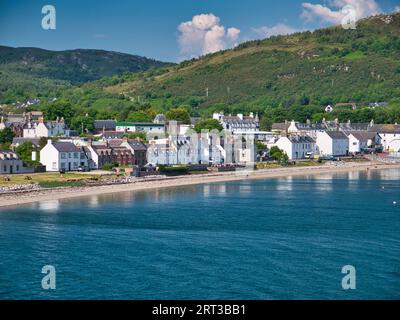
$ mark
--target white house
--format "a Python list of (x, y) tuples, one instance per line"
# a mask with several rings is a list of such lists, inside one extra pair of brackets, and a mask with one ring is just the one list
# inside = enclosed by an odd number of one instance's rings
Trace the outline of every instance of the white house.
[(351, 132), (348, 134), (349, 142), (349, 152), (353, 154), (361, 153), (361, 152), (370, 148), (374, 148), (378, 145), (380, 144), (380, 140), (379, 135), (375, 132), (366, 132), (361, 131), (359, 132)]
[(328, 156), (347, 156), (349, 153), (349, 140), (347, 136), (343, 132), (339, 131), (327, 131), (323, 132), (318, 132), (317, 135), (316, 144), (320, 154)]
[(158, 165), (178, 165), (197, 164), (198, 159), (198, 155), (196, 146), (192, 144), (189, 138), (181, 137), (175, 138), (167, 137), (169, 138), (155, 140), (151, 140), (147, 149), (147, 162), (155, 166)]
[(239, 114), (236, 116), (226, 116), (222, 112), (218, 113), (214, 113), (212, 118), (220, 122), (224, 129), (234, 133), (238, 131), (243, 132), (258, 132), (260, 128), (260, 123), (259, 118), (257, 114), (252, 113), (248, 116), (244, 116), (243, 114)]
[(23, 130), (23, 137), (26, 138), (54, 137), (58, 136), (69, 137), (71, 132), (65, 123), (63, 118), (59, 119), (58, 117), (56, 121), (44, 121), (43, 117), (41, 117), (38, 123), (28, 122), (25, 126)]
[(151, 123), (139, 123), (119, 122), (121, 123), (116, 123), (116, 131), (119, 132), (129, 133), (140, 132), (144, 133), (153, 137), (159, 137), (164, 135), (165, 133), (165, 125), (163, 124)]
[(306, 154), (311, 154), (315, 152), (316, 148), (315, 140), (308, 136), (291, 135), (286, 137), (282, 137), (277, 141), (275, 145), (280, 149), (284, 151), (288, 156), (290, 160), (302, 159), (306, 158)]
[(46, 171), (57, 172), (64, 170), (67, 171), (76, 171), (80, 168), (88, 168), (88, 158), (85, 152), (83, 147), (79, 147), (70, 142), (58, 142), (54, 143), (49, 139), (47, 144), (40, 152), (40, 160), (43, 165), (46, 166)]
[(381, 141), (384, 151), (389, 152), (400, 152), (400, 125), (394, 124), (393, 126), (392, 124), (382, 125), (376, 124), (378, 125), (374, 125), (368, 130), (372, 132), (377, 132), (381, 138)]
[(172, 135), (165, 139), (151, 140), (147, 150), (147, 162), (156, 165), (166, 165), (189, 164), (219, 164), (224, 163), (225, 155), (225, 151), (221, 145), (219, 139), (214, 140), (210, 134), (194, 134), (189, 137), (181, 136), (176, 137)]

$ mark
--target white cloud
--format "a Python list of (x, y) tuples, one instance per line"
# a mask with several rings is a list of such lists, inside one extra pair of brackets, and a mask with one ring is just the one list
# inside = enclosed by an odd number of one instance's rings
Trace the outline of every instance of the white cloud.
[(378, 4), (375, 0), (329, 0), (329, 6), (320, 4), (304, 3), (302, 4), (303, 10), (301, 17), (308, 22), (316, 20), (321, 20), (328, 23), (340, 24), (342, 20), (348, 12), (343, 12), (346, 10), (342, 10), (347, 6), (350, 6), (354, 8), (354, 12), (356, 20), (369, 16), (381, 13), (382, 11)]
[(300, 31), (287, 25), (282, 23), (279, 23), (274, 26), (270, 27), (265, 26), (257, 28), (252, 28), (252, 31), (257, 34), (258, 37), (264, 38), (268, 38), (272, 36), (279, 35), (286, 35), (294, 33)]
[(178, 30), (180, 33), (178, 41), (180, 47), (181, 55), (186, 58), (190, 58), (216, 52), (234, 46), (239, 39), (240, 31), (239, 29), (232, 27), (226, 30), (225, 27), (220, 24), (220, 18), (211, 13), (209, 14), (202, 14), (194, 16), (191, 21), (184, 22), (179, 25)]
[(399, 5), (394, 8), (394, 12), (400, 12), (400, 5)]

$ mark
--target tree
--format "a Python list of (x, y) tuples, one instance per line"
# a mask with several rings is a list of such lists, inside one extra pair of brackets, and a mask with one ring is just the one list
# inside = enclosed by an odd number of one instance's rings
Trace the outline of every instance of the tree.
[[(70, 122), (71, 129), (72, 129), (84, 134), (89, 132), (93, 132), (94, 128), (94, 120), (92, 117), (88, 116), (78, 115), (80, 116), (73, 117)], [(83, 128), (83, 133), (82, 131)]]
[(72, 118), (75, 114), (76, 112), (75, 108), (71, 103), (70, 101), (64, 100), (59, 100), (57, 101), (46, 106), (45, 105), (44, 111), (43, 109), (46, 119), (51, 120), (55, 120), (58, 116), (59, 118), (63, 117), (68, 124)]
[(165, 113), (168, 120), (174, 120), (179, 122), (183, 124), (190, 124), (191, 122), (190, 116), (188, 110), (182, 107), (178, 107), (180, 108), (171, 109)]
[(272, 119), (266, 116), (263, 116), (260, 122), (260, 129), (263, 131), (270, 131), (272, 127), (273, 122)]
[(28, 163), (32, 161), (32, 153), (33, 151), (37, 151), (36, 149), (31, 142), (24, 142), (23, 144), (19, 145), (16, 149), (16, 151), (20, 157), (24, 162)]
[(123, 136), (126, 137), (129, 139), (135, 139), (139, 138), (141, 141), (146, 142), (147, 140), (146, 134), (143, 132), (134, 132), (130, 133)]
[(197, 133), (201, 133), (204, 130), (212, 131), (213, 130), (222, 131), (223, 129), (223, 127), (218, 120), (214, 119), (207, 119), (196, 124), (195, 126), (195, 130)]
[(0, 144), (11, 144), (14, 137), (15, 136), (11, 128), (6, 128), (0, 131)]
[(276, 161), (281, 162), (283, 163), (288, 161), (288, 157), (286, 153), (282, 150), (280, 149), (276, 146), (275, 146), (270, 149), (270, 157), (274, 159)]
[(154, 111), (150, 110), (148, 111), (136, 111), (129, 113), (127, 119), (126, 117), (126, 121), (133, 122), (152, 122), (154, 119), (156, 115)]

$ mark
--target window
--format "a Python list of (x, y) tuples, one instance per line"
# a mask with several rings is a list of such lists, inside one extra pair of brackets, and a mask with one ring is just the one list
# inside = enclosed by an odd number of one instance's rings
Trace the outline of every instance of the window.
[(78, 153), (74, 153), (74, 159), (78, 159), (78, 155), (79, 157)]
[(57, 169), (57, 162), (53, 162), (52, 165), (52, 169)]
[(3, 169), (5, 169), (2, 171), (6, 172), (7, 170), (7, 166), (5, 164)]
[(16, 170), (18, 173), (19, 169), (19, 165), (16, 165)]
[(66, 163), (61, 163), (61, 168), (64, 169), (66, 168)]
[(69, 153), (69, 158), (72, 158), (73, 157), (72, 153)]

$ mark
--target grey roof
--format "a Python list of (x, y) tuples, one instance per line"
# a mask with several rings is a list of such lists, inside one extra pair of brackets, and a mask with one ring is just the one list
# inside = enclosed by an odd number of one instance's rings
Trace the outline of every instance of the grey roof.
[(141, 142), (135, 139), (132, 139), (128, 140), (129, 145), (133, 148), (132, 149), (136, 150), (137, 151), (146, 151), (147, 149), (147, 147)]
[(258, 122), (255, 118), (249, 117), (245, 117), (242, 119), (241, 119), (237, 116), (224, 116), (222, 120), (225, 123), (230, 125), (241, 126), (245, 126), (243, 127), (250, 126), (258, 126), (259, 124), (259, 120)]
[(18, 160), (20, 159), (18, 154), (15, 152), (7, 150), (0, 150), (0, 160)]
[(56, 151), (63, 152), (80, 152), (81, 150), (81, 149), (73, 144), (74, 143), (68, 142), (56, 142), (58, 143), (53, 143), (53, 146), (58, 150)]
[(400, 134), (400, 125), (392, 124), (376, 124), (378, 125), (374, 125), (368, 130), (371, 131), (376, 132), (380, 134), (380, 133), (387, 134)]
[(300, 130), (326, 130), (326, 126), (324, 124), (320, 123), (296, 123), (297, 128)]
[(358, 140), (367, 140), (376, 139), (374, 138), (378, 135), (377, 134), (376, 132), (368, 131), (361, 131), (363, 132), (358, 131), (348, 132), (349, 136), (351, 134)]
[(164, 123), (168, 120), (167, 119), (166, 116), (163, 114), (160, 114), (156, 115), (156, 116), (154, 120), (154, 123), (159, 123), (157, 124)]
[(272, 124), (272, 130), (276, 130), (285, 131), (289, 128), (290, 124), (291, 123), (276, 123)]
[(315, 140), (308, 136), (288, 136), (288, 139), (293, 143), (300, 143), (302, 144), (307, 143), (315, 143)]
[(348, 138), (345, 133), (344, 133), (341, 131), (324, 131), (333, 139), (340, 140), (338, 139), (347, 140)]
[(353, 123), (347, 122), (349, 123), (340, 123), (340, 128), (345, 131), (368, 131), (370, 127), (370, 123)]
[(12, 143), (14, 145), (20, 145), (26, 142), (30, 142), (34, 145), (38, 146), (40, 142), (40, 138), (28, 138), (14, 137)]
[(116, 123), (118, 123), (114, 120), (95, 120), (94, 125), (95, 129), (99, 130), (103, 130), (104, 129), (107, 131), (114, 131), (116, 127)]

